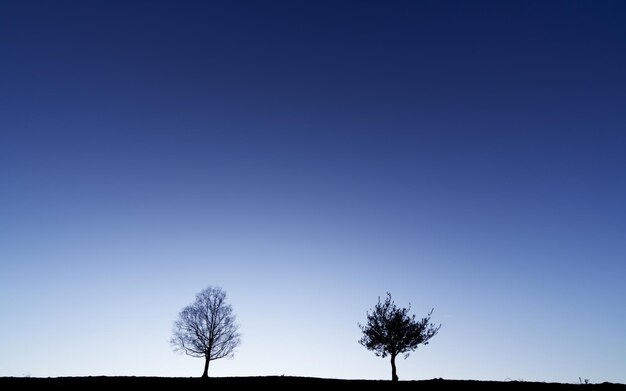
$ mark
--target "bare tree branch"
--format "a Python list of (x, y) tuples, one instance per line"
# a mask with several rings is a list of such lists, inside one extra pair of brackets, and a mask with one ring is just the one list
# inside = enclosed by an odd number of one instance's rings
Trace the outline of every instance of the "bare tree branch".
[(195, 302), (183, 309), (179, 314), (179, 318), (174, 322), (173, 337), (169, 340), (175, 351), (183, 352), (190, 356), (199, 358), (204, 357), (205, 361), (204, 371), (202, 377), (207, 377), (209, 362), (217, 359), (234, 356), (234, 351), (240, 343), (240, 336), (232, 308), (226, 301), (226, 294), (220, 287), (209, 287), (197, 294)]

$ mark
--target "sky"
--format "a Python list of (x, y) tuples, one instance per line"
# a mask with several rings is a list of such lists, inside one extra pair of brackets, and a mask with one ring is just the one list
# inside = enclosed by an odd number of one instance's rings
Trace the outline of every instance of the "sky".
[(204, 360), (175, 353), (169, 343), (178, 313), (209, 285), (223, 288), (240, 326), (241, 342), (233, 358), (211, 361), (209, 376), (302, 376), (349, 379), (391, 379), (390, 363), (358, 344), (366, 314), (386, 292), (420, 319), (433, 309), (431, 321), (442, 326), (437, 336), (397, 362), (399, 380), (456, 379), (577, 383), (581, 381), (626, 383), (626, 2), (619, 1), (26, 1), (0, 0), (0, 376), (201, 376)]

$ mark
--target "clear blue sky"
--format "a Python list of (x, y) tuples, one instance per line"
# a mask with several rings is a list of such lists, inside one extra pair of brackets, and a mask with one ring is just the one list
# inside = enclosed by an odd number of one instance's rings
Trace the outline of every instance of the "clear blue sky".
[(223, 287), (241, 326), (242, 342), (233, 359), (212, 362), (210, 376), (288, 375), (354, 379), (390, 379), (390, 364), (358, 344), (365, 315), (387, 291), (420, 318), (433, 308), (432, 320), (443, 325), (438, 335), (397, 364), (399, 379), (459, 379), (564, 382), (626, 382), (626, 1), (110, 1), (2, 1), (0, 12), (0, 376), (201, 376), (203, 361), (173, 352), (168, 342), (178, 312), (209, 284)]

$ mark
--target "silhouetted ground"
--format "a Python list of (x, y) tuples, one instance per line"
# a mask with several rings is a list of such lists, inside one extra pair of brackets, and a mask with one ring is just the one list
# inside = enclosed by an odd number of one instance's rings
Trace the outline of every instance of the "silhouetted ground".
[(386, 380), (353, 380), (282, 376), (248, 377), (211, 377), (207, 379), (195, 378), (143, 377), (119, 377), (98, 376), (94, 377), (67, 377), (45, 378), (23, 377), (0, 377), (0, 390), (21, 389), (35, 389), (39, 390), (60, 389), (107, 389), (116, 391), (123, 387), (140, 389), (193, 390), (201, 388), (206, 390), (227, 389), (231, 387), (270, 388), (284, 389), (298, 387), (303, 387), (319, 389), (323, 387), (341, 387), (375, 389), (407, 389), (423, 391), (432, 390), (534, 390), (559, 391), (572, 390), (585, 391), (589, 390), (600, 391), (626, 391), (626, 384), (607, 383), (591, 384), (573, 384), (515, 381), (486, 381), (437, 379), (413, 381), (400, 381), (396, 383)]

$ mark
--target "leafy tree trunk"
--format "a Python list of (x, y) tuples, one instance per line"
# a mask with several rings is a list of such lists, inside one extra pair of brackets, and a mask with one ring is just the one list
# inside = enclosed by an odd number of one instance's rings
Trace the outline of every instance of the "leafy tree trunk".
[(204, 372), (203, 370), (202, 378), (208, 378), (208, 371), (210, 359), (208, 355), (207, 355), (205, 359)]
[(399, 379), (397, 375), (396, 368), (396, 364), (395, 362), (396, 356), (395, 354), (391, 354), (391, 358), (392, 376), (392, 381), (396, 382)]

